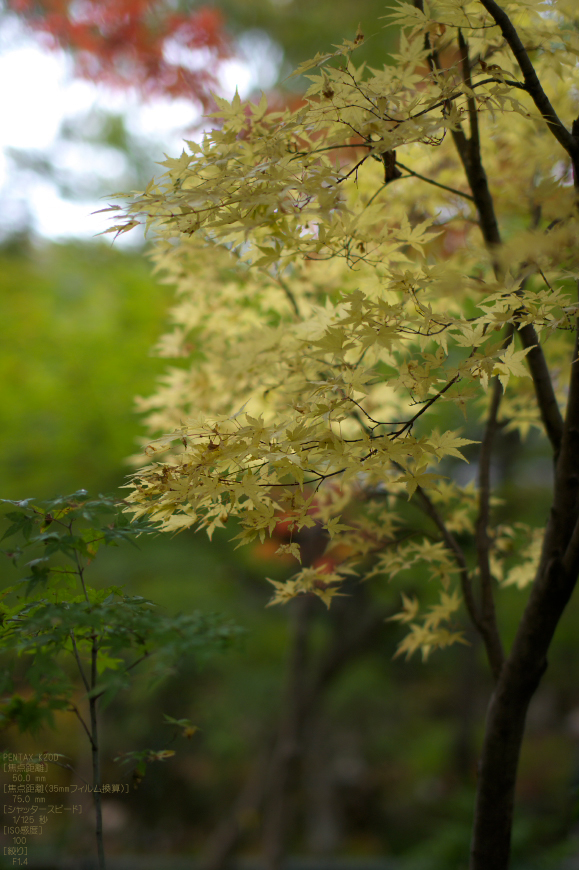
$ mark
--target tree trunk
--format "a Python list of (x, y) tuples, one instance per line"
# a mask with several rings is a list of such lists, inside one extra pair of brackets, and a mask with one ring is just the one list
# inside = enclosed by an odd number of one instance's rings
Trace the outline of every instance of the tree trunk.
[(480, 647), (478, 634), (470, 626), (464, 634), (470, 645), (465, 648), (462, 655), (461, 670), (456, 689), (456, 729), (453, 739), (451, 766), (451, 774), (458, 783), (472, 786), (475, 780), (475, 773), (478, 757), (478, 743), (475, 737), (478, 701), (481, 694), (481, 685), (478, 658)]
[(566, 414), (559, 450), (555, 452), (556, 460), (552, 507), (544, 538), (541, 560), (511, 651), (500, 673), (489, 707), (480, 764), (471, 855), (471, 870), (504, 870), (508, 868), (516, 776), (527, 711), (531, 699), (547, 667), (547, 654), (556, 628), (575, 586), (579, 570), (579, 320), (576, 325), (576, 334)]
[(571, 574), (561, 559), (552, 559), (537, 577), (511, 651), (496, 685), (488, 710), (483, 747), (480, 761), (473, 835), (471, 849), (471, 870), (506, 870), (509, 864), (510, 846), (517, 769), (528, 706), (547, 667), (547, 652), (557, 625), (573, 590), (577, 576), (576, 567)]

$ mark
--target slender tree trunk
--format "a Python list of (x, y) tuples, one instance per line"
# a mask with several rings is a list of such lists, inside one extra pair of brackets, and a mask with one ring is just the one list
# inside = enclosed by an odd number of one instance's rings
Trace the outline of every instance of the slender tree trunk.
[[(95, 813), (95, 830), (99, 870), (106, 870), (106, 865), (103, 836), (101, 790), (100, 757), (97, 710), (98, 699), (92, 696), (89, 701), (91, 737), (93, 794)], [(95, 688), (98, 675), (97, 670), (98, 642), (95, 636), (92, 643), (91, 665), (91, 689)]]
[(547, 667), (547, 654), (556, 628), (576, 584), (579, 568), (579, 334), (578, 327), (573, 356), (566, 416), (555, 468), (553, 504), (545, 533), (541, 561), (511, 651), (502, 668), (488, 710), (484, 741), (480, 763), (471, 857), (471, 870), (505, 870), (508, 866), (517, 768), (528, 706)]
[(457, 723), (452, 756), (452, 773), (459, 783), (473, 785), (474, 777), (478, 755), (478, 745), (475, 739), (475, 731), (477, 711), (477, 702), (480, 695), (480, 668), (478, 662), (478, 654), (480, 647), (478, 634), (470, 626), (464, 634), (470, 645), (465, 648), (462, 655), (461, 670), (457, 686), (456, 707), (456, 719)]
[(547, 667), (547, 653), (554, 631), (568, 601), (575, 584), (576, 576), (569, 576), (560, 562), (556, 561), (549, 566), (542, 577), (537, 578), (511, 653), (506, 662), (490, 702), (480, 763), (471, 856), (471, 870), (505, 870), (509, 863), (510, 846), (516, 777), (528, 706)]
[[(537, 334), (531, 324), (519, 324), (517, 330), (524, 347), (529, 348), (527, 359), (545, 432), (551, 443), (555, 462), (553, 505), (544, 538), (541, 562), (510, 654), (504, 660), (494, 609), (488, 538), (490, 479), (488, 475), (499, 397), (497, 392), (494, 410), (492, 404), (480, 458), (481, 467), (487, 466), (487, 480), (479, 479), (479, 514), (477, 524), (477, 560), (481, 583), (481, 608), (469, 606), (469, 612), (486, 645), (488, 658), (496, 683), (487, 714), (485, 735), (479, 769), (473, 836), (471, 846), (471, 870), (507, 870), (509, 862), (516, 778), (528, 706), (547, 667), (547, 653), (555, 630), (575, 585), (579, 568), (579, 361), (578, 320), (566, 416), (563, 422), (544, 355)], [(470, 95), (467, 100), (470, 137), (466, 135), (460, 122), (450, 131), (466, 174), (478, 215), (481, 231), (497, 276), (503, 271), (496, 254), (501, 245), (501, 237), (482, 159), (476, 100)], [(527, 53), (506, 12), (493, 0), (480, 0), (501, 30), (519, 65), (528, 91), (555, 137), (572, 159), (576, 189), (579, 199), (579, 119), (574, 123), (571, 135), (558, 118), (541, 86)], [(468, 44), (459, 30), (458, 38), (463, 78), (467, 85), (471, 85), (471, 63)], [(440, 69), (439, 58), (427, 34), (425, 42), (431, 68)], [(414, 5), (423, 10), (423, 0), (414, 0)]]

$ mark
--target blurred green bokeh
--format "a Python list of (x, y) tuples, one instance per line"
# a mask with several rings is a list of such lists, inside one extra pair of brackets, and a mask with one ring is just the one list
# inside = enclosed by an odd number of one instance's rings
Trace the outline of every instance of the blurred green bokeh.
[(94, 492), (118, 488), (127, 472), (126, 457), (135, 452), (138, 421), (133, 411), (134, 395), (151, 390), (164, 365), (150, 354), (164, 319), (171, 292), (152, 277), (150, 267), (142, 252), (127, 253), (104, 243), (88, 244), (70, 242), (0, 250), (0, 289), (5, 325), (0, 358), (1, 403), (0, 426), (3, 433), (3, 449), (0, 461), (1, 488), (4, 498), (43, 497), (84, 488)]

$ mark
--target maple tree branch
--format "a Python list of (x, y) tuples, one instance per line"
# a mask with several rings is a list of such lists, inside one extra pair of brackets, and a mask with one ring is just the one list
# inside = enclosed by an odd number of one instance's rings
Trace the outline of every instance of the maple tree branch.
[(492, 249), (502, 244), (492, 197), (488, 185), (487, 177), (481, 160), (480, 149), (467, 138), (460, 124), (457, 128), (450, 131), (470, 186), (478, 214), (482, 235), (491, 252), (494, 267), (498, 271), (498, 265), (493, 254)]
[(279, 285), (283, 291), (291, 305), (297, 317), (300, 317), (300, 311), (295, 297), (291, 290), (284, 280), (278, 275), (276, 279)]
[(497, 680), (504, 661), (504, 655), (497, 628), (485, 615), (483, 601), (483, 613), (477, 606), (466, 560), (462, 549), (446, 525), (444, 520), (427, 494), (422, 487), (417, 486), (416, 493), (422, 503), (422, 509), (433, 521), (439, 530), (446, 546), (452, 553), (459, 568), (459, 575), (461, 588), (467, 611), (472, 622), (482, 639), (487, 653), (493, 676)]
[[(561, 121), (543, 89), (527, 52), (522, 43), (517, 31), (506, 12), (493, 0), (478, 0), (492, 17), (500, 29), (507, 43), (514, 54), (524, 79), (524, 84), (508, 81), (506, 83), (527, 91), (555, 137), (572, 159), (575, 166), (579, 161), (579, 144), (575, 136), (567, 130)], [(414, 6), (424, 12), (422, 0), (414, 0)], [(437, 58), (433, 52), (432, 59), (436, 63)], [(429, 43), (428, 33), (425, 38)], [(459, 29), (459, 43), (461, 38)]]
[[(504, 662), (504, 652), (497, 625), (489, 556), (490, 544), (488, 529), (490, 514), (490, 497), (491, 493), (490, 474), (493, 441), (498, 425), (498, 411), (503, 393), (502, 386), (497, 376), (493, 384), (491, 401), (479, 455), (479, 509), (475, 529), (475, 539), (481, 587), (481, 616), (488, 639), (487, 652), (493, 676), (497, 681)], [(514, 330), (511, 326), (507, 340), (512, 340)]]
[(415, 177), (441, 189), (445, 190), (466, 199), (470, 201), (475, 201), (472, 195), (461, 191), (443, 184), (418, 173), (408, 167), (396, 159), (396, 165), (398, 166), (410, 175)]
[[(399, 120), (398, 123), (402, 123), (406, 120), (413, 120), (432, 111), (434, 109), (444, 106), (460, 97), (465, 95), (463, 91), (457, 91), (432, 104), (410, 116), (408, 119)], [(490, 83), (504, 84), (526, 91), (526, 85), (515, 80), (495, 77), (490, 77), (480, 81), (471, 83), (470, 82), (469, 87), (474, 90), (476, 88)], [(474, 103), (473, 97), (467, 97), (467, 103), (469, 99)], [(434, 51), (431, 57), (438, 57)]]
[[(484, 240), (491, 252), (495, 272), (500, 273), (500, 266), (492, 252), (502, 243), (495, 212), (493, 199), (489, 189), (482, 161), (477, 125), (473, 135), (468, 140), (461, 128), (451, 131), (458, 153), (464, 167), (479, 217), (479, 221)], [(558, 455), (563, 427), (563, 422), (554, 391), (550, 373), (536, 332), (532, 324), (527, 324), (518, 330), (524, 347), (532, 348), (527, 355), (528, 363), (542, 420), (556, 456)], [(464, 69), (469, 70), (468, 47), (465, 41), (459, 39)]]
[(565, 551), (562, 561), (563, 567), (567, 574), (571, 576), (579, 574), (579, 516), (576, 522), (568, 545)]
[(419, 484), (416, 489), (416, 495), (421, 499), (423, 511), (431, 518), (441, 534), (445, 544), (452, 553), (460, 570), (461, 584), (466, 591), (465, 600), (470, 617), (477, 627), (480, 621), (480, 617), (474, 596), (464, 552), (446, 525), (441, 515), (424, 489)]
[(351, 169), (344, 175), (338, 178), (337, 184), (341, 183), (346, 180), (360, 168), (370, 155), (368, 152), (362, 159), (357, 162), (355, 166)]
[[(469, 94), (467, 101), (471, 139), (471, 146), (480, 154), (480, 139), (477, 108), (475, 98)], [(465, 83), (472, 92), (473, 86), (471, 72), (471, 67), (468, 46), (461, 29), (459, 27), (458, 34), (458, 40), (461, 57), (461, 61), (463, 77)]]
[(504, 9), (493, 0), (480, 0), (480, 2), (489, 13), (500, 28), (505, 39), (515, 57), (524, 78), (526, 89), (543, 117), (552, 133), (572, 159), (574, 166), (579, 165), (579, 145), (574, 135), (568, 131), (561, 121), (543, 89), (527, 51), (523, 45), (516, 29)]
[(563, 419), (554, 390), (548, 366), (535, 329), (530, 323), (523, 326), (517, 331), (524, 348), (531, 348), (526, 358), (531, 374), (541, 417), (548, 438), (552, 446), (555, 458), (557, 458), (560, 450), (563, 428)]
[[(453, 384), (460, 380), (460, 374), (456, 374), (449, 382), (430, 399), (424, 403), (423, 407), (411, 418), (402, 425), (402, 427), (394, 432), (388, 433), (387, 437), (392, 439), (396, 438), (407, 430), (411, 430), (417, 419), (421, 416), (440, 398), (448, 391)], [(385, 437), (383, 436), (375, 436), (378, 437)]]
[[(572, 565), (574, 545), (575, 527), (579, 517), (579, 317), (577, 317), (575, 339), (572, 355), (571, 373), (569, 382), (568, 397), (560, 448), (555, 467), (555, 496), (552, 511), (546, 536), (549, 540), (553, 556), (560, 559), (568, 551), (567, 561)], [(553, 524), (553, 532), (548, 528)], [(577, 579), (576, 573), (572, 579)]]
[[(469, 140), (459, 123), (456, 128), (451, 129), (451, 134), (469, 184), (477, 210), (483, 237), (492, 254), (492, 249), (500, 245), (501, 241), (493, 200), (488, 185), (486, 173), (483, 166), (478, 135), (478, 124), (472, 132)], [(459, 45), (461, 52), (463, 69), (471, 70), (467, 47), (463, 40), (463, 45)], [(432, 53), (432, 64), (436, 69), (441, 69), (437, 55)], [(494, 268), (498, 271), (498, 265), (493, 257)], [(414, 1), (419, 4), (420, 0)]]
[(292, 152), (294, 156), (290, 157), (290, 162), (297, 159), (310, 156), (310, 155), (320, 153), (348, 148), (366, 148), (371, 150), (374, 146), (367, 141), (364, 140), (358, 143), (349, 143), (339, 144), (312, 149)]
[(508, 657), (502, 670), (488, 709), (483, 749), (481, 757), (471, 852), (471, 870), (486, 870), (490, 867), (506, 868), (508, 864), (516, 775), (528, 706), (547, 667), (547, 654), (555, 631), (575, 587), (579, 568), (579, 399), (579, 320), (569, 387), (569, 397), (560, 449), (555, 468), (554, 497), (544, 538), (541, 558), (528, 600)]
[[(427, 30), (424, 35), (424, 47), (429, 53), (427, 60), (429, 66), (432, 72), (437, 67), (438, 63), (438, 55), (436, 49), (433, 49), (430, 38), (430, 34)], [(424, 5), (423, 0), (413, 0), (413, 5), (423, 13), (424, 13)]]
[(74, 656), (76, 660), (78, 669), (83, 683), (87, 692), (89, 692), (90, 688), (89, 683), (87, 678), (79, 655), (75, 637), (73, 630), (71, 628), (70, 634), (72, 643), (73, 651)]
[(96, 745), (92, 734), (75, 704), (71, 703), (69, 710), (75, 714), (82, 726), (90, 742), (92, 750), (95, 751)]
[[(579, 315), (576, 319), (575, 338), (573, 353), (568, 403), (566, 412), (565, 427), (566, 430), (571, 429), (575, 430), (579, 429)], [(579, 295), (579, 280), (577, 283), (578, 297)]]

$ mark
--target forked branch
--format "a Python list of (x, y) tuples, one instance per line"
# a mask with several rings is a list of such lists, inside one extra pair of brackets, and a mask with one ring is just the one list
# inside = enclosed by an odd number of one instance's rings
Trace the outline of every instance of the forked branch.
[(500, 674), (504, 660), (504, 655), (501, 641), (499, 636), (493, 609), (493, 619), (490, 619), (484, 608), (484, 596), (482, 613), (477, 605), (465, 556), (462, 549), (447, 526), (444, 520), (426, 492), (419, 485), (416, 490), (416, 494), (425, 513), (430, 517), (437, 527), (447, 548), (453, 555), (458, 566), (462, 593), (469, 616), (483, 641), (493, 676), (496, 682)]

